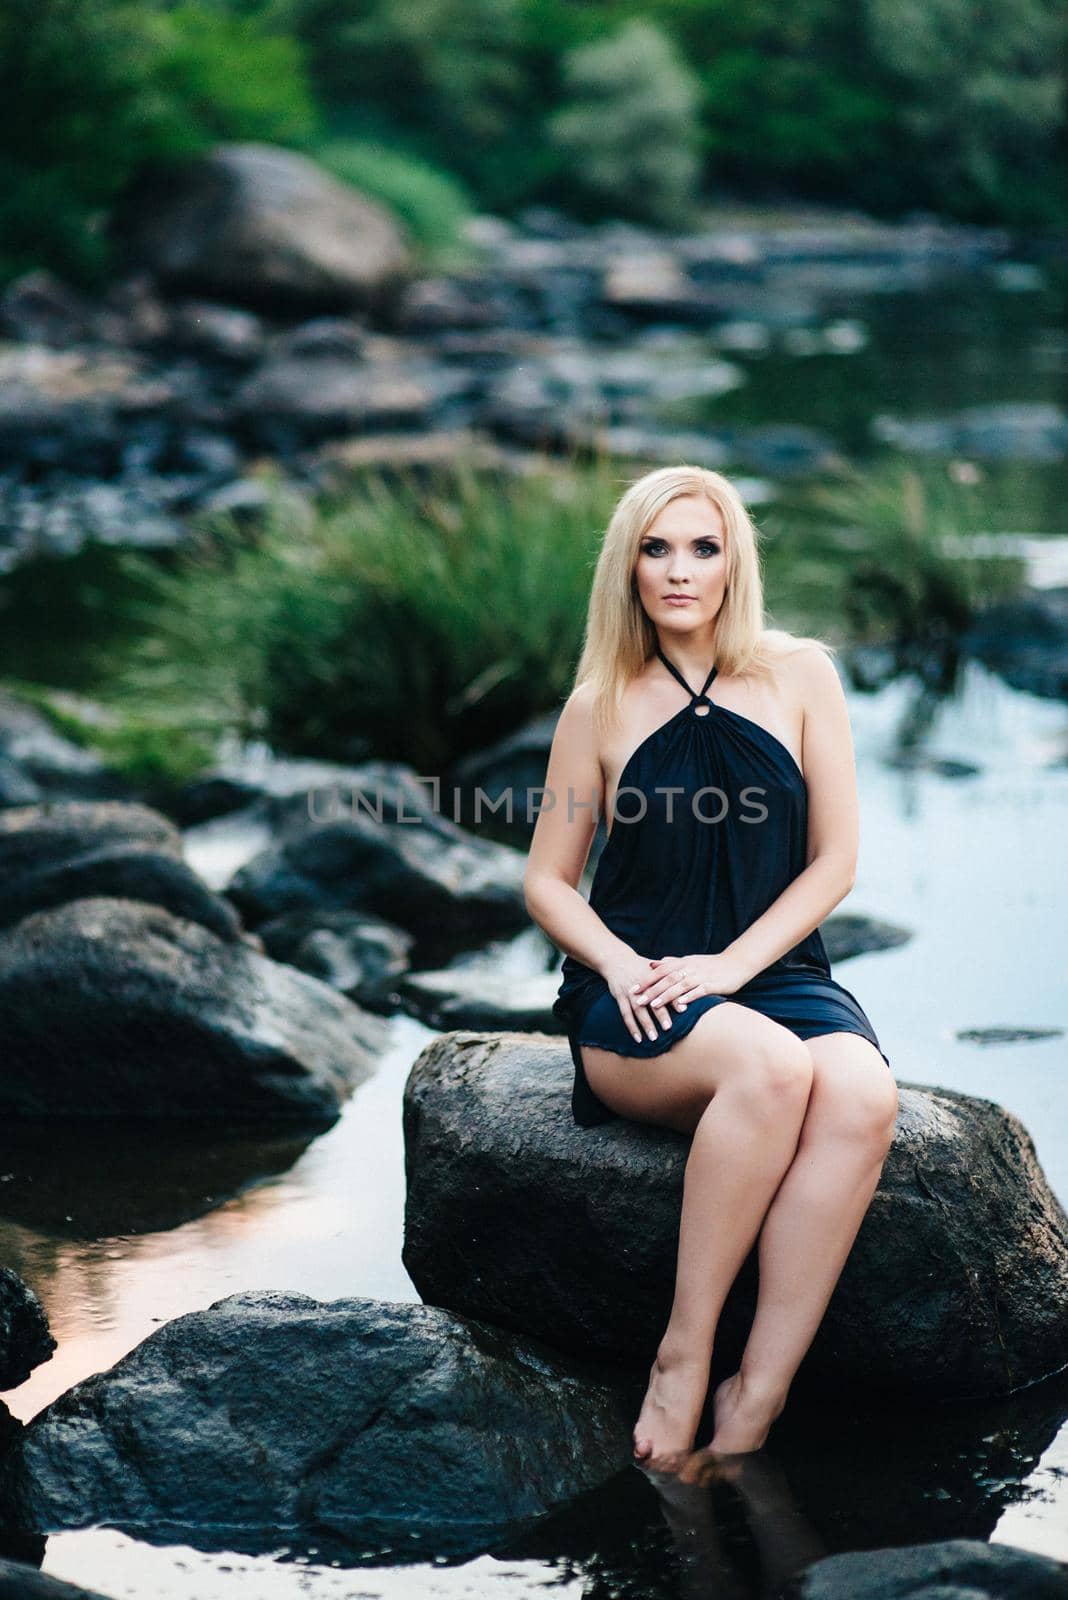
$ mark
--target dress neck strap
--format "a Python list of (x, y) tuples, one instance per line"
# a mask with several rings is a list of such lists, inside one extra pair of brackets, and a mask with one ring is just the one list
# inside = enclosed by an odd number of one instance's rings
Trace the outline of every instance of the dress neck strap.
[(700, 701), (706, 697), (708, 689), (716, 675), (718, 670), (717, 665), (713, 665), (700, 691), (695, 693), (679, 670), (664, 654), (658, 641), (656, 648), (656, 652), (659, 658), (690, 696), (693, 701)]

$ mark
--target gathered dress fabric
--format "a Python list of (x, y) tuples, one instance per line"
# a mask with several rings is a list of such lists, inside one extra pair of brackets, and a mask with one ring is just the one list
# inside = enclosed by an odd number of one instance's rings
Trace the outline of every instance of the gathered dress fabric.
[[(610, 831), (594, 873), (588, 902), (607, 927), (641, 956), (652, 958), (722, 952), (773, 904), (806, 866), (808, 790), (801, 768), (784, 744), (763, 726), (707, 697), (715, 666), (697, 694), (658, 647), (657, 654), (688, 695), (690, 701), (639, 744), (620, 774)], [(572, 1113), (579, 1126), (592, 1127), (617, 1117), (594, 1093), (587, 1080), (579, 1046), (584, 1043), (638, 1059), (660, 1055), (686, 1036), (705, 1012), (727, 1000), (756, 1010), (805, 1039), (834, 1032), (851, 1032), (868, 1039), (891, 1066), (857, 998), (836, 981), (818, 928), (733, 993), (702, 995), (680, 1012), (670, 1007), (671, 1027), (665, 1029), (650, 1011), (657, 1037), (634, 1039), (603, 976), (567, 954), (553, 1013), (566, 1029), (574, 1065)]]

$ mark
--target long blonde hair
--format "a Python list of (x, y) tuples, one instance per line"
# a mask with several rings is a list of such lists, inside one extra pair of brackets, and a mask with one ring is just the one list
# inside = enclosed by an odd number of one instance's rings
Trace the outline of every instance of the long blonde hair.
[(617, 719), (624, 691), (655, 651), (658, 633), (641, 604), (634, 575), (640, 544), (660, 511), (677, 497), (703, 495), (718, 509), (724, 525), (727, 578), (724, 599), (716, 621), (716, 662), (719, 674), (771, 678), (773, 661), (811, 643), (834, 655), (833, 647), (821, 640), (798, 636), (766, 625), (757, 530), (735, 486), (722, 474), (696, 466), (678, 465), (652, 470), (631, 484), (617, 502), (605, 532), (592, 583), (583, 646), (573, 688), (589, 684), (594, 696), (596, 718), (602, 733)]

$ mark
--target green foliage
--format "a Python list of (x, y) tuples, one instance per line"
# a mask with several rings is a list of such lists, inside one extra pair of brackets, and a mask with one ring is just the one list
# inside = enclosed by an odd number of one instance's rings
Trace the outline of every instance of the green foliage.
[[(893, 76), (900, 98), (900, 122), (922, 179), (955, 212), (1021, 217), (1041, 203), (1042, 177), (1053, 179), (1057, 136), (1065, 121), (1065, 48), (1068, 43), (1068, 15), (1059, 0), (988, 0), (979, 16), (971, 0), (866, 0), (871, 47)], [(1046, 219), (1065, 216), (1064, 192), (1045, 196)]]
[(382, 141), (353, 139), (331, 140), (314, 147), (310, 153), (327, 171), (389, 207), (406, 224), (430, 261), (450, 262), (465, 256), (460, 238), (461, 226), (473, 209), (469, 193), (457, 179), (422, 160)]
[(638, 18), (628, 23), (614, 37), (573, 48), (563, 59), (563, 73), (567, 99), (546, 121), (547, 136), (567, 164), (567, 179), (577, 192), (595, 196), (605, 207), (668, 225), (691, 221), (699, 168), (697, 152), (700, 137), (697, 113), (700, 86), (663, 31)]
[(269, 33), (255, 15), (231, 15), (202, 0), (184, 0), (155, 18), (159, 53), (151, 79), (162, 120), (170, 121), (169, 149), (199, 148), (218, 139), (263, 140), (297, 145), (312, 138), (321, 121), (305, 71), (302, 50), (296, 40), (279, 33)]
[(294, 41), (268, 36), (255, 18), (236, 19), (207, 4), (185, 3), (169, 10), (125, 0), (6, 0), (0, 11), (0, 99), (5, 111), (0, 164), (0, 280), (33, 266), (47, 265), (82, 283), (97, 284), (107, 275), (108, 255), (101, 227), (108, 206), (142, 159), (197, 150), (220, 137), (296, 139), (314, 131), (314, 112)]
[[(291, 31), (305, 46), (317, 91), (331, 111), (358, 112), (366, 129), (394, 130), (413, 152), (477, 185), (498, 162), (502, 145), (519, 158), (512, 140), (523, 104), (523, 69), (518, 0), (271, 0), (268, 13), (277, 25)], [(514, 194), (515, 161), (510, 176)]]
[(836, 0), (798, 0), (787, 8), (771, 0), (739, 6), (728, 0), (706, 0), (687, 5), (675, 0), (656, 0), (646, 11), (671, 29), (703, 85), (702, 120), (710, 181), (720, 177), (743, 187), (794, 184), (812, 190), (833, 187), (883, 151), (893, 106), (865, 42), (857, 10)]
[(991, 516), (998, 514), (982, 474), (968, 464), (894, 459), (866, 469), (844, 468), (830, 481), (810, 487), (795, 501), (768, 515), (768, 591), (785, 596), (788, 607), (851, 639), (923, 646), (953, 642), (982, 605), (1016, 588), (1025, 573), (1021, 558), (981, 554), (973, 536), (991, 531)]
[(512, 482), (459, 467), (441, 472), (430, 483), (370, 475), (352, 497), (300, 525), (280, 497), (253, 542), (227, 519), (215, 518), (170, 570), (137, 551), (121, 553), (131, 588), (149, 596), (121, 621), (140, 627), (136, 641), (113, 651), (91, 691), (125, 723), (134, 718), (141, 747), (166, 752), (167, 731), (180, 728), (211, 745), (224, 735), (265, 739), (278, 750), (344, 760), (362, 754), (365, 740), (379, 756), (411, 762), (422, 773), (439, 772), (447, 761), (513, 731), (519, 721), (560, 701), (568, 688), (579, 649), (595, 550), (618, 488), (607, 467), (584, 473), (563, 472), (547, 463), (541, 473)]

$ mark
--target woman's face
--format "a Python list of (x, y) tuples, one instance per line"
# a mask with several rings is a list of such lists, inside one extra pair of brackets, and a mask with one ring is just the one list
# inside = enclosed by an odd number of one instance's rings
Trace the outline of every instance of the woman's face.
[[(718, 613), (725, 597), (727, 575), (724, 528), (720, 512), (706, 497), (699, 495), (678, 497), (663, 508), (641, 540), (635, 570), (638, 595), (647, 614), (656, 627), (690, 633), (710, 624)], [(675, 595), (688, 597), (687, 602), (670, 598)]]

